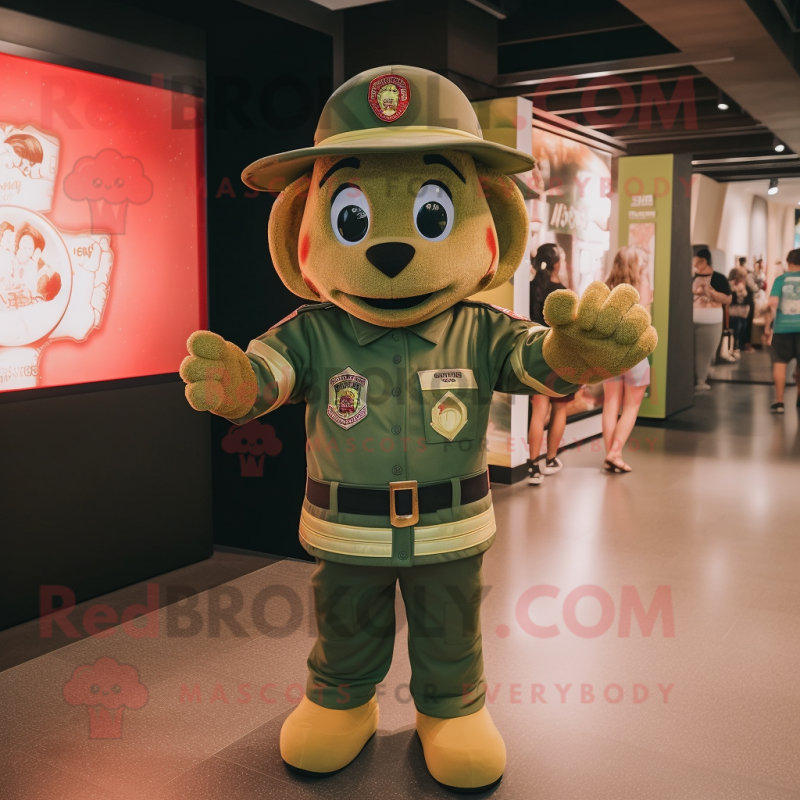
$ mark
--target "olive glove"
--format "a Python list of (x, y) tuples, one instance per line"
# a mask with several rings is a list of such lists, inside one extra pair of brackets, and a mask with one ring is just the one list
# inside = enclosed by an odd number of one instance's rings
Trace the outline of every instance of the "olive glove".
[(645, 308), (638, 304), (639, 294), (631, 285), (621, 284), (611, 290), (602, 282), (594, 282), (589, 285), (580, 299), (571, 290), (556, 290), (547, 297), (543, 311), (545, 320), (551, 328), (545, 340), (543, 351), (545, 361), (562, 378), (576, 384), (594, 384), (626, 372), (653, 352), (657, 343), (657, 333)]

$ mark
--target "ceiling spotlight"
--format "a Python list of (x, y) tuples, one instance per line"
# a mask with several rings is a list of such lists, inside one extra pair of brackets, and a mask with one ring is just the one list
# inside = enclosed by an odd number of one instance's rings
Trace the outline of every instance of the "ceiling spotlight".
[(779, 153), (781, 153), (785, 150), (785, 146), (783, 143), (779, 143), (775, 145), (774, 150)]
[(722, 91), (719, 91), (718, 96), (718, 101), (717, 105), (718, 109), (723, 111), (727, 111), (730, 107), (725, 96)]
[(769, 182), (768, 194), (773, 195), (777, 194), (778, 190), (778, 178), (772, 178)]

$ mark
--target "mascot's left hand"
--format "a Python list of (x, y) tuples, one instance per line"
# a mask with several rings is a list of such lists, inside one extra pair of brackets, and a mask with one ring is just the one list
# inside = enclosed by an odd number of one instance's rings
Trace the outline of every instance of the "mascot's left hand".
[(639, 294), (631, 285), (622, 284), (611, 290), (602, 282), (593, 282), (585, 291), (581, 299), (571, 290), (556, 290), (547, 297), (544, 307), (544, 319), (551, 328), (545, 340), (542, 353), (548, 365), (562, 378), (576, 384), (593, 384), (624, 373), (653, 352), (657, 343), (657, 335), (647, 310), (638, 304)]

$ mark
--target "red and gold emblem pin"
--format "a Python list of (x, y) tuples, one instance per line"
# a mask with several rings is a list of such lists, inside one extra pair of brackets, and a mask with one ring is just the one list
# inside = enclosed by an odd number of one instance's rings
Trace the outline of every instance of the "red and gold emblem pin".
[(410, 98), (410, 87), (408, 81), (400, 75), (392, 74), (377, 76), (369, 83), (368, 98), (370, 105), (377, 117), (385, 122), (393, 122), (400, 118), (407, 109)]

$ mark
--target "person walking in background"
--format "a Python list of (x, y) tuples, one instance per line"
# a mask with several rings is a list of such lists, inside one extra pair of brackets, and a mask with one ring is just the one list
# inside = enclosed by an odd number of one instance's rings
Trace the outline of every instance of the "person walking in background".
[[(746, 352), (753, 352), (754, 348), (752, 344), (752, 339), (753, 325), (755, 314), (755, 301), (750, 304), (748, 316), (741, 332), (741, 349), (737, 344), (737, 348)], [(744, 277), (746, 286), (750, 293), (754, 299), (759, 290), (759, 283), (756, 277), (758, 270), (764, 276), (764, 264), (763, 259), (756, 259), (754, 266), (754, 270), (745, 269)]]
[(725, 276), (713, 270), (711, 254), (709, 248), (699, 248), (692, 262), (694, 276), (693, 289), (694, 354), (695, 374), (695, 391), (706, 391), (711, 388), (707, 381), (708, 373), (720, 343), (723, 327), (723, 307), (731, 303), (731, 289)]
[(747, 281), (747, 270), (741, 267), (736, 267), (732, 272), (729, 281), (732, 297), (731, 303), (729, 307), (729, 317), (730, 327), (733, 331), (734, 339), (734, 357), (740, 358), (742, 346), (750, 342), (745, 338), (748, 327), (748, 321), (752, 319), (754, 314), (754, 295)]
[(766, 273), (763, 260), (759, 259), (755, 264), (752, 276), (753, 281), (757, 287), (756, 291), (766, 290), (767, 279), (766, 278)]
[[(606, 453), (605, 468), (609, 473), (630, 473), (632, 469), (623, 459), (622, 452), (635, 424), (639, 409), (650, 381), (650, 362), (645, 358), (624, 375), (603, 381), (604, 401), (602, 416), (602, 429)], [(612, 268), (606, 283), (612, 289), (623, 282), (629, 284), (638, 290), (642, 283), (642, 271), (647, 266), (639, 248), (627, 246), (619, 250), (614, 258)]]
[[(769, 298), (765, 326), (765, 341), (770, 344), (773, 361), (773, 378), (776, 396), (775, 401), (770, 408), (771, 412), (780, 414), (784, 413), (784, 394), (788, 364), (794, 359), (800, 359), (800, 249), (794, 249), (787, 255), (787, 271), (775, 279)], [(800, 378), (797, 362), (794, 375), (796, 384)], [(800, 409), (800, 388), (796, 404)]]
[[(557, 456), (559, 446), (563, 437), (566, 425), (567, 405), (574, 397), (574, 393), (561, 398), (553, 398), (540, 394), (531, 395), (532, 413), (528, 439), (529, 443), (528, 484), (537, 485), (542, 483), (545, 475), (554, 474), (562, 468), (562, 463)], [(554, 244), (547, 243), (540, 246), (532, 260), (533, 277), (530, 288), (530, 315), (533, 322), (544, 325), (543, 308), (547, 296), (555, 290), (568, 288), (559, 281), (561, 271), (566, 265), (565, 254), (562, 248)], [(549, 411), (550, 416), (547, 437), (547, 450), (544, 466), (540, 466), (540, 453)]]

